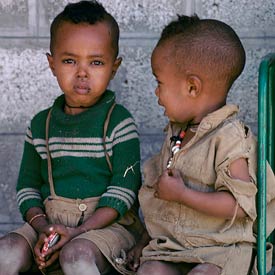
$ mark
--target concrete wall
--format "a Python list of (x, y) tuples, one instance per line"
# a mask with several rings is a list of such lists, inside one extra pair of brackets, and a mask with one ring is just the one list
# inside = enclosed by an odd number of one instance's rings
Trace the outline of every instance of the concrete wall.
[[(258, 68), (261, 58), (271, 51), (275, 52), (275, 2), (271, 0), (102, 0), (103, 5), (113, 14), (118, 21), (121, 28), (120, 54), (123, 58), (123, 62), (117, 76), (110, 85), (117, 93), (118, 101), (127, 106), (134, 116), (140, 131), (142, 151), (142, 160), (146, 159), (159, 149), (163, 138), (162, 130), (167, 121), (163, 116), (163, 110), (158, 106), (154, 93), (155, 82), (151, 74), (150, 61), (150, 54), (158, 38), (162, 27), (178, 14), (187, 14), (196, 13), (203, 18), (214, 18), (222, 20), (234, 27), (244, 43), (247, 54), (247, 63), (243, 74), (235, 84), (229, 97), (229, 101), (241, 105), (241, 116), (252, 128), (256, 133), (257, 117), (257, 79)], [(15, 188), (22, 151), (25, 131), (32, 116), (40, 110), (49, 106), (60, 93), (54, 77), (52, 76), (47, 64), (45, 54), (48, 50), (49, 38), (49, 27), (54, 15), (62, 9), (68, 1), (64, 0), (0, 0), (0, 142), (0, 235), (22, 223), (17, 207), (15, 197)]]

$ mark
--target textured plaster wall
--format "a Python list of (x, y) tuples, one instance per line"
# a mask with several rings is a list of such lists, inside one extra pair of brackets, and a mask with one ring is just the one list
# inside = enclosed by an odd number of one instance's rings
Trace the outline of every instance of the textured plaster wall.
[[(163, 137), (162, 130), (167, 121), (163, 115), (163, 110), (158, 106), (154, 93), (155, 82), (151, 74), (150, 61), (150, 54), (158, 38), (162, 27), (178, 14), (190, 14), (195, 12), (203, 18), (214, 18), (222, 20), (233, 26), (243, 41), (247, 54), (247, 63), (244, 71), (233, 87), (228, 100), (241, 106), (241, 116), (252, 128), (256, 133), (257, 113), (257, 86), (258, 68), (261, 58), (271, 51), (275, 52), (275, 2), (271, 0), (145, 0), (102, 0), (103, 5), (115, 16), (121, 28), (120, 54), (123, 58), (123, 62), (116, 77), (109, 86), (116, 91), (118, 101), (127, 106), (134, 116), (140, 131), (142, 161), (159, 150)], [(0, 160), (0, 234), (18, 226), (22, 221), (17, 209), (15, 198), (15, 188), (20, 161), (22, 154), (25, 130), (32, 116), (40, 110), (49, 106), (60, 93), (58, 86), (47, 65), (45, 54), (48, 50), (49, 36), (49, 27), (54, 15), (62, 9), (69, 1), (63, 0), (0, 0)]]

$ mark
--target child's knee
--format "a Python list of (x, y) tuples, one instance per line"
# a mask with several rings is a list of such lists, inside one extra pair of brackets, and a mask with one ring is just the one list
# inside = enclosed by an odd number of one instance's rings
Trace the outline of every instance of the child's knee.
[(213, 264), (205, 263), (203, 264), (199, 264), (188, 273), (188, 275), (220, 275), (222, 270), (221, 268)]
[(63, 247), (60, 253), (59, 260), (61, 266), (64, 273), (69, 275), (74, 274), (80, 274), (84, 275), (89, 274), (100, 275), (99, 271), (96, 264), (96, 252), (97, 254), (96, 246), (89, 241), (82, 239), (78, 239), (70, 242)]
[(13, 256), (12, 258), (18, 259), (20, 258), (24, 258), (29, 259), (32, 255), (32, 253), (30, 247), (25, 239), (21, 236), (17, 234), (13, 233), (12, 233), (5, 236), (0, 239), (0, 252), (1, 258), (5, 258), (5, 255), (9, 255)]
[(65, 245), (62, 249), (60, 253), (60, 263), (66, 263), (75, 262), (80, 260), (82, 261), (95, 262), (95, 258), (96, 258), (95, 252), (92, 246), (91, 247), (91, 242), (83, 239), (78, 239), (70, 242)]
[(28, 270), (31, 266), (32, 262), (32, 255), (31, 250), (27, 242), (24, 238), (17, 234), (12, 233), (5, 236), (0, 239), (0, 274), (9, 274), (7, 273), (3, 273), (6, 267), (10, 275), (13, 271), (24, 271)]
[(137, 272), (137, 275), (144, 275), (148, 274), (153, 275), (165, 275), (170, 274), (166, 267), (162, 262), (158, 261), (146, 261), (140, 266)]

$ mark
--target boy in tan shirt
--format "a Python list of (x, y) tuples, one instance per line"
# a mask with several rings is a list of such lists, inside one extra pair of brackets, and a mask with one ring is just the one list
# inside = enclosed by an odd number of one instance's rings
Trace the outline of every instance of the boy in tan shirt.
[[(141, 264), (137, 271), (137, 275), (146, 274), (168, 275), (172, 274), (247, 275), (251, 263), (253, 246), (256, 241), (253, 228), (256, 218), (256, 209), (255, 200), (257, 191), (256, 182), (256, 142), (250, 130), (236, 118), (238, 106), (225, 104), (231, 86), (241, 73), (245, 64), (245, 51), (239, 38), (231, 27), (220, 21), (208, 19), (202, 20), (197, 17), (179, 16), (178, 20), (170, 23), (163, 31), (160, 39), (152, 54), (152, 70), (158, 84), (155, 92), (159, 103), (165, 110), (165, 114), (170, 120), (167, 130), (167, 136), (160, 153), (148, 161), (144, 167), (144, 183), (139, 193), (139, 199), (148, 235), (144, 234), (139, 244), (128, 253), (129, 266), (135, 270), (139, 263), (137, 259), (143, 247), (148, 244), (142, 251)], [(268, 203), (274, 205), (274, 175), (268, 166), (269, 179), (268, 184), (273, 184), (273, 188), (268, 187), (269, 199)], [(268, 221), (273, 223), (270, 228), (274, 228), (274, 221)]]

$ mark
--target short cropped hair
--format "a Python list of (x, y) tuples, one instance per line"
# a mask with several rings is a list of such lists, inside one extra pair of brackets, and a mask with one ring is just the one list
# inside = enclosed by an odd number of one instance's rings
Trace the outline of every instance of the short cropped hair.
[(173, 21), (164, 28), (159, 39), (157, 46), (161, 45), (165, 41), (171, 41), (170, 55), (171, 54), (176, 57), (176, 62), (180, 70), (192, 69), (192, 66), (214, 77), (224, 79), (227, 83), (229, 89), (233, 83), (243, 71), (245, 64), (245, 50), (239, 38), (233, 29), (228, 25), (220, 21), (211, 19), (201, 19), (196, 15), (190, 16), (182, 16), (178, 15), (178, 19)]
[(75, 3), (71, 3), (66, 6), (64, 10), (55, 17), (51, 25), (50, 30), (50, 50), (52, 54), (54, 50), (54, 45), (56, 41), (56, 34), (58, 29), (63, 22), (68, 22), (76, 24), (85, 23), (93, 25), (99, 22), (105, 22), (109, 25), (110, 29), (110, 33), (112, 38), (112, 47), (114, 48), (115, 56), (119, 55), (118, 54), (119, 28), (118, 24), (112, 15), (108, 13), (105, 9), (100, 3), (95, 0), (91, 1), (82, 1)]

